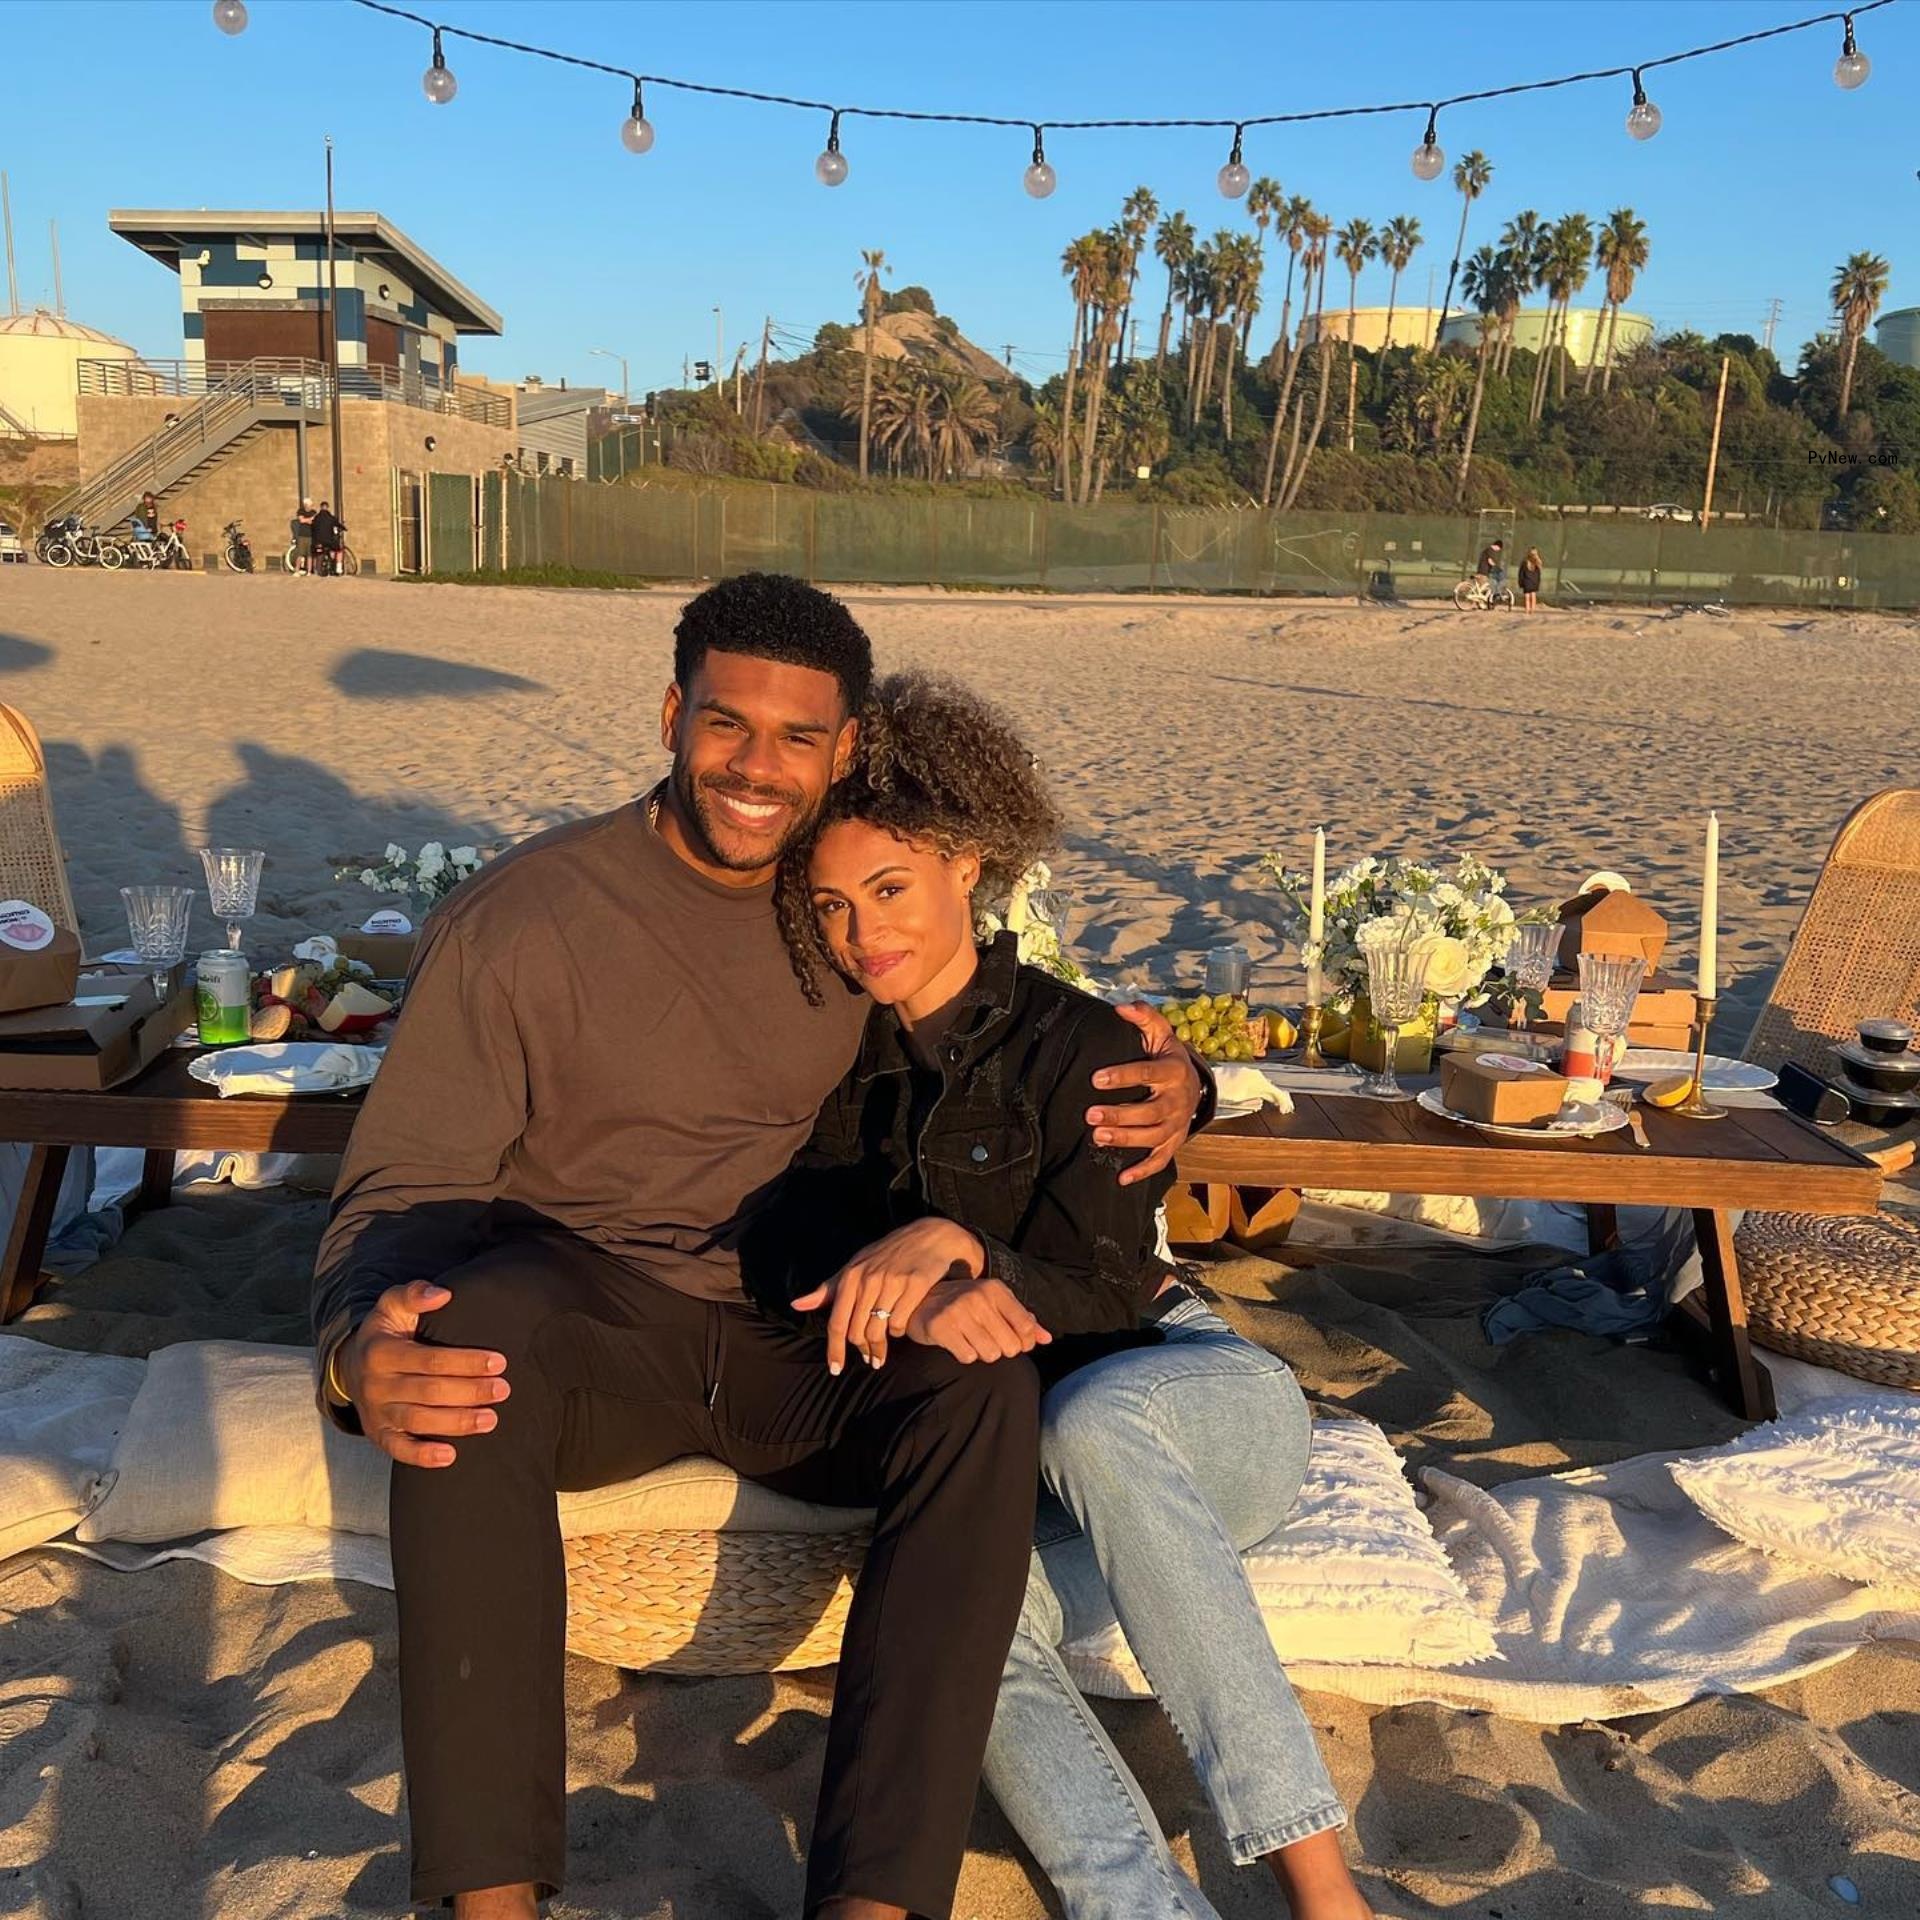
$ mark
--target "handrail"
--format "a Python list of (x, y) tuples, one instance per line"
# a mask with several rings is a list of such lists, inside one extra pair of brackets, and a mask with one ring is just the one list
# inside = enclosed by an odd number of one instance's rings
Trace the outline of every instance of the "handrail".
[[(318, 382), (319, 405), (330, 400), (331, 377), (326, 363), (310, 359), (261, 357), (245, 362), (150, 361), (82, 359), (77, 366), (78, 391), (88, 395), (190, 396), (226, 385), (240, 368), (256, 371), (264, 380)], [(369, 399), (462, 418), (505, 428), (512, 424), (512, 407), (506, 399), (461, 382), (456, 374), (449, 384), (427, 366), (414, 375), (383, 365), (343, 365), (339, 376), (342, 399)]]

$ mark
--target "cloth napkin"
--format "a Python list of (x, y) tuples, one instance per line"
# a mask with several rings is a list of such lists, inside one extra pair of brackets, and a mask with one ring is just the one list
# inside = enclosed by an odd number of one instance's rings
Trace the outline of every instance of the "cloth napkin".
[(1224, 1115), (1249, 1113), (1264, 1105), (1273, 1104), (1281, 1113), (1293, 1112), (1293, 1102), (1289, 1093), (1259, 1068), (1243, 1062), (1210, 1062), (1217, 1091), (1219, 1112)]
[(287, 1058), (267, 1048), (233, 1048), (212, 1057), (211, 1074), (222, 1098), (240, 1095), (280, 1095), (337, 1090), (365, 1080), (369, 1065), (378, 1065), (381, 1049), (341, 1044)]

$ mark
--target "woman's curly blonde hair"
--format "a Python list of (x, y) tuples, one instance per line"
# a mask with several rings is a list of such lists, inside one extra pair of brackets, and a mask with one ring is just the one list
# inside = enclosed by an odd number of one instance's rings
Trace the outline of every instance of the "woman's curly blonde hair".
[(948, 856), (971, 854), (981, 861), (980, 891), (989, 900), (1003, 899), (1031, 865), (1058, 843), (1062, 823), (1037, 762), (1011, 722), (993, 705), (957, 682), (921, 672), (902, 672), (881, 679), (859, 714), (858, 741), (851, 770), (830, 791), (812, 834), (783, 858), (775, 890), (779, 921), (795, 971), (811, 1005), (822, 1004), (821, 971), (832, 966), (813, 908), (807, 869), (813, 844), (827, 828), (842, 821), (857, 820)]

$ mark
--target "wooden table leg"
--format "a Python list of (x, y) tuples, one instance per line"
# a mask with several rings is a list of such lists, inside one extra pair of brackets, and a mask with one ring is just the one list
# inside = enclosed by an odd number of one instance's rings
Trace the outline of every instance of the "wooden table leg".
[(165, 1207), (171, 1202), (176, 1152), (171, 1148), (150, 1148), (144, 1152), (141, 1184), (137, 1203), (142, 1210)]
[(30, 1305), (40, 1282), (42, 1262), (70, 1152), (66, 1145), (41, 1145), (31, 1147), (26, 1173), (3, 1259), (0, 1263), (0, 1322), (11, 1322)]
[(1721, 1394), (1745, 1418), (1756, 1421), (1772, 1418), (1777, 1412), (1770, 1375), (1754, 1355), (1749, 1340), (1745, 1303), (1738, 1270), (1731, 1217), (1725, 1213), (1698, 1209), (1693, 1216), (1703, 1271), (1703, 1293), (1711, 1362)]
[(1603, 1203), (1588, 1203), (1585, 1208), (1587, 1224), (1589, 1255), (1597, 1255), (1617, 1249), (1620, 1244), (1617, 1210), (1614, 1205)]

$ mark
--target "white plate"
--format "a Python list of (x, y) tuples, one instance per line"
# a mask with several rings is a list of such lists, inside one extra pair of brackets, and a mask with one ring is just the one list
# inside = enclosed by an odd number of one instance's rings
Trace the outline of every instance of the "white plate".
[[(1721, 1056), (1707, 1055), (1704, 1064), (1705, 1089), (1709, 1092), (1765, 1092), (1777, 1085), (1777, 1075), (1761, 1066)], [(1676, 1074), (1692, 1075), (1693, 1056), (1690, 1051), (1633, 1048), (1626, 1051), (1615, 1064), (1614, 1076), (1646, 1082)]]
[[(341, 1094), (356, 1091), (371, 1083), (384, 1057), (383, 1049), (332, 1041), (328, 1042), (280, 1042), (220, 1048), (199, 1055), (188, 1062), (188, 1074), (201, 1083), (236, 1096), (282, 1097), (313, 1093)], [(326, 1055), (349, 1055), (351, 1070), (344, 1077), (316, 1074), (315, 1064)], [(275, 1075), (277, 1084), (239, 1089), (225, 1085), (237, 1079)]]
[(1609, 1103), (1602, 1103), (1597, 1120), (1582, 1128), (1555, 1126), (1512, 1126), (1473, 1120), (1446, 1107), (1437, 1088), (1428, 1088), (1417, 1094), (1417, 1104), (1424, 1110), (1439, 1117), (1495, 1135), (1534, 1141), (1593, 1137), (1625, 1128), (1630, 1123), (1627, 1111)]

